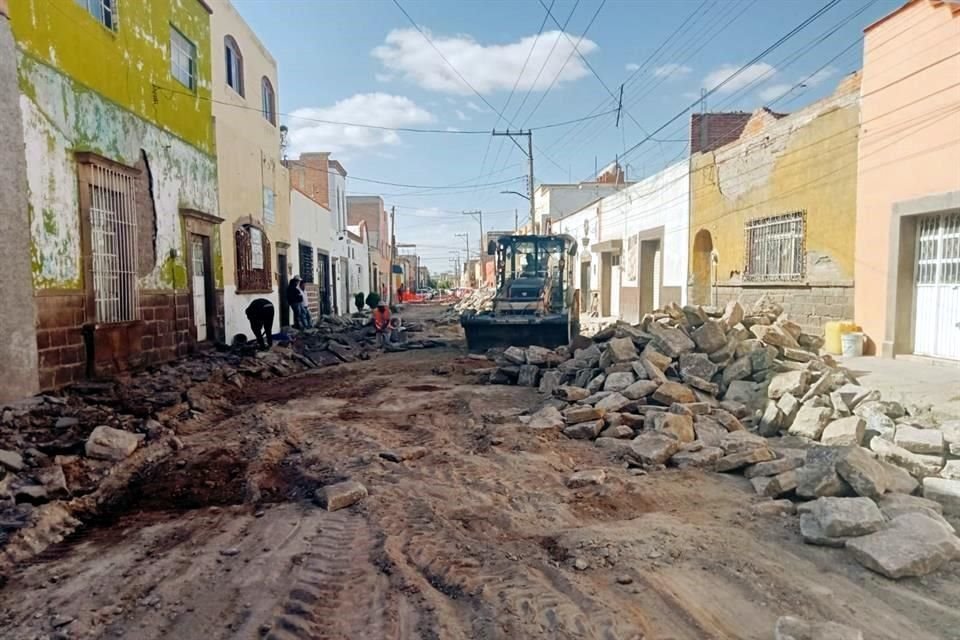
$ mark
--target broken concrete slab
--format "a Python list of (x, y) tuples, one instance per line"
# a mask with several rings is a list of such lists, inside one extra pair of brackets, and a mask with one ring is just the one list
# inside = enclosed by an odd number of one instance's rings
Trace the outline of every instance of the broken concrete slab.
[(315, 494), (315, 498), (322, 507), (331, 512), (351, 506), (359, 502), (368, 496), (368, 490), (364, 485), (357, 481), (350, 480), (323, 487), (317, 490)]
[(566, 481), (566, 486), (572, 489), (576, 489), (594, 485), (601, 485), (605, 482), (606, 476), (606, 471), (602, 469), (591, 469), (589, 470), (581, 470), (573, 473)]
[(938, 569), (944, 564), (960, 557), (960, 540), (934, 519), (922, 513), (908, 513), (893, 519), (886, 529), (848, 540), (845, 546), (859, 563), (871, 570), (893, 579), (926, 575)]
[(788, 431), (789, 434), (804, 437), (815, 441), (819, 439), (824, 429), (828, 423), (832, 414), (830, 410), (824, 407), (820, 407), (804, 405), (799, 411)]
[(943, 508), (943, 513), (949, 515), (960, 515), (960, 480), (954, 480), (935, 477), (927, 477), (922, 480), (923, 492), (923, 497), (937, 502), (941, 504)]
[(832, 421), (825, 427), (821, 435), (820, 440), (824, 445), (841, 446), (859, 446), (863, 439), (865, 427), (865, 422), (860, 416), (849, 416)]
[(885, 519), (878, 506), (872, 499), (863, 497), (820, 497), (809, 505), (809, 512), (816, 517), (824, 534), (830, 537), (849, 537), (865, 535), (878, 530), (884, 525)]
[(836, 471), (853, 489), (858, 495), (872, 498), (880, 496), (888, 489), (889, 483), (888, 475), (881, 463), (872, 457), (867, 450), (856, 445), (840, 453), (836, 461)]
[(902, 425), (896, 428), (894, 439), (896, 445), (916, 454), (934, 455), (941, 456), (944, 452), (944, 437), (941, 431), (934, 429), (925, 429)]
[(93, 430), (87, 440), (85, 446), (86, 455), (91, 458), (115, 461), (119, 461), (125, 459), (135, 451), (139, 443), (144, 439), (143, 435), (116, 429), (101, 424)]

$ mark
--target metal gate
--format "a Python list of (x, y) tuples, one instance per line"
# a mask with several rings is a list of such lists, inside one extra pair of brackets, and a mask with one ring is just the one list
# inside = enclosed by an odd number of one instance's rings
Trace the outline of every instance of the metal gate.
[(917, 243), (915, 327), (914, 350), (915, 354), (960, 360), (960, 212), (921, 217), (918, 222)]
[(193, 306), (195, 319), (196, 338), (199, 342), (207, 339), (207, 316), (204, 245), (203, 238), (193, 234), (191, 238), (192, 285)]

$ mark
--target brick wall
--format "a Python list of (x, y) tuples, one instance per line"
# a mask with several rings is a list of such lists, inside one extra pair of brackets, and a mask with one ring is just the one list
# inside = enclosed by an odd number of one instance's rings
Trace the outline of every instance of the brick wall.
[(299, 159), (289, 161), (289, 169), (291, 176), (291, 183), (309, 197), (329, 209), (330, 205), (330, 177), (328, 172), (332, 170), (329, 165), (329, 153), (305, 153), (300, 155)]
[(86, 350), (81, 328), (85, 321), (85, 297), (81, 294), (46, 295), (34, 296), (37, 312), (37, 343), (39, 362), (39, 385), (42, 390), (57, 388), (84, 379), (86, 372)]
[(722, 307), (731, 300), (739, 300), (747, 310), (762, 296), (766, 294), (769, 299), (780, 304), (791, 319), (801, 325), (805, 331), (822, 336), (827, 321), (852, 320), (854, 308), (853, 286), (851, 285), (769, 286), (770, 287), (722, 285), (717, 286), (717, 304)]
[[(140, 322), (98, 326), (86, 325), (85, 296), (81, 294), (43, 294), (35, 297), (37, 312), (37, 341), (39, 361), (39, 385), (42, 390), (56, 389), (87, 378), (110, 376), (123, 371), (168, 361), (190, 354), (196, 347), (195, 332), (191, 311), (191, 295), (187, 289), (174, 293), (167, 291), (140, 291)], [(207, 320), (213, 324), (216, 338), (223, 341), (223, 323), (224, 305), (222, 289), (216, 292), (216, 316)], [(92, 349), (94, 362), (88, 359)]]

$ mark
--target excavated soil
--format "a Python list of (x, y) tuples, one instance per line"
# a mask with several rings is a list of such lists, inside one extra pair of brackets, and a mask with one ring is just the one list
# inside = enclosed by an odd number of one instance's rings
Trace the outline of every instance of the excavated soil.
[[(494, 415), (534, 404), (538, 395), (530, 389), (472, 384), (466, 371), (475, 366), (457, 349), (405, 352), (280, 380), (260, 381), (246, 389), (232, 416), (213, 424), (194, 424), (180, 436), (185, 446), (143, 469), (75, 534), (15, 571), (0, 593), (0, 637), (13, 640), (40, 638), (292, 639), (639, 639), (770, 638), (779, 615), (838, 621), (862, 629), (866, 638), (926, 640), (960, 637), (960, 562), (923, 579), (889, 581), (855, 564), (844, 551), (803, 545), (795, 517), (751, 516), (750, 504), (757, 500), (744, 479), (687, 470), (632, 476), (588, 443), (534, 435)], [(365, 483), (371, 495), (356, 506), (329, 514), (310, 501), (315, 488), (348, 478)], [(609, 476), (603, 486), (570, 491), (563, 483), (570, 471), (606, 467)], [(390, 451), (404, 462), (391, 462), (378, 454)]]

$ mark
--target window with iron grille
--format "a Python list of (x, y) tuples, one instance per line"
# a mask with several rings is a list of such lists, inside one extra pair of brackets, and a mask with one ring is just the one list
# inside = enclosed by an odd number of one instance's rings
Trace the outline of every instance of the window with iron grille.
[(745, 226), (746, 260), (744, 279), (748, 281), (799, 281), (805, 277), (806, 258), (805, 247), (805, 210), (781, 215), (757, 219), (747, 222)]
[(135, 189), (135, 171), (118, 169), (106, 163), (102, 164), (86, 157), (81, 160), (81, 177), (87, 192), (86, 206), (89, 223), (91, 278), (95, 322), (104, 324), (134, 321), (139, 318), (137, 276), (138, 262), (137, 219)]
[(272, 291), (272, 277), (269, 240), (262, 230), (251, 225), (243, 225), (235, 231), (235, 240), (237, 259), (236, 269), (237, 287), (238, 292), (267, 292)]
[(306, 283), (314, 283), (313, 253), (312, 248), (309, 244), (301, 243), (299, 246), (299, 267), (301, 280)]
[(196, 88), (196, 69), (197, 51), (195, 45), (175, 28), (171, 26), (170, 48), (171, 70), (172, 75), (182, 84), (192, 90)]
[(84, 8), (99, 22), (108, 29), (115, 31), (117, 27), (116, 20), (116, 0), (76, 0), (78, 4)]

